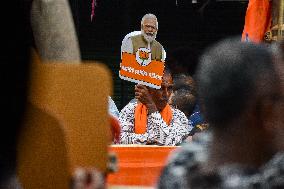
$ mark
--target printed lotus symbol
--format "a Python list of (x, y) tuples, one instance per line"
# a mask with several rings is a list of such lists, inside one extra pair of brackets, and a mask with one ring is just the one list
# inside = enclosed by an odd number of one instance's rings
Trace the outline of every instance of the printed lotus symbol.
[(149, 57), (149, 53), (142, 51), (139, 52), (139, 57), (144, 60), (148, 59)]
[(142, 66), (147, 66), (151, 61), (151, 51), (147, 48), (146, 48), (142, 47), (144, 48), (139, 48), (136, 53), (136, 61)]

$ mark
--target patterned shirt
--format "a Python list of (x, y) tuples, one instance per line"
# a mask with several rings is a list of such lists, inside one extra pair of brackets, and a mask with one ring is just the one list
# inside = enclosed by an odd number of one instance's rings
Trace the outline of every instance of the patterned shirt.
[(269, 189), (284, 188), (284, 153), (277, 154), (268, 162), (263, 166), (258, 169), (246, 167), (239, 164), (229, 164), (221, 166), (216, 170), (209, 173), (202, 172), (202, 166), (207, 161), (208, 147), (212, 137), (210, 133), (205, 132), (200, 134), (198, 140), (190, 143), (184, 143), (182, 147), (176, 150), (169, 159), (167, 164), (163, 170), (159, 179), (157, 188), (160, 189), (233, 189)]
[(134, 133), (134, 115), (135, 109), (137, 105), (137, 101), (130, 101), (129, 104), (124, 107), (121, 111), (119, 117), (121, 127), (120, 144), (145, 144), (150, 141), (151, 142), (156, 141), (158, 145), (171, 145), (171, 146), (179, 144), (188, 136), (190, 131), (189, 128), (193, 127), (188, 125), (191, 124), (186, 117), (184, 113), (177, 109), (171, 107), (173, 117), (171, 121), (169, 127), (163, 119), (161, 115), (158, 111), (153, 113), (149, 114), (147, 118), (147, 131), (143, 134), (138, 134)]

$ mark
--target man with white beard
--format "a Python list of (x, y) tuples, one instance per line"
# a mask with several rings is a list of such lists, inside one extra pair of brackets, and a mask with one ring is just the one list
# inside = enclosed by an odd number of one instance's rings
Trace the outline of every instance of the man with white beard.
[(135, 31), (130, 33), (126, 35), (122, 42), (121, 51), (121, 52), (125, 52), (129, 53), (134, 54), (138, 51), (139, 48), (145, 48), (149, 49), (150, 52), (151, 50), (151, 59), (154, 60), (160, 60), (164, 62), (166, 57), (166, 53), (164, 49), (161, 44), (157, 41), (155, 40), (156, 38), (157, 33), (158, 29), (158, 23), (157, 18), (155, 15), (151, 14), (147, 14), (145, 15), (144, 15), (141, 21), (141, 32), (139, 31)]

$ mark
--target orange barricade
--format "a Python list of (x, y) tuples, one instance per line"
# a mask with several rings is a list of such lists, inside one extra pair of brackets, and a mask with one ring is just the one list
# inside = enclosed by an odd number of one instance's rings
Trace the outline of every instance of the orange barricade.
[(177, 148), (176, 146), (172, 147), (173, 146), (159, 146), (137, 145), (113, 145), (109, 147), (109, 152), (113, 152), (116, 154), (118, 161), (118, 172), (108, 175), (108, 180), (107, 178), (108, 185), (141, 186), (155, 186), (156, 183), (162, 169), (165, 165), (169, 154), (175, 149)]

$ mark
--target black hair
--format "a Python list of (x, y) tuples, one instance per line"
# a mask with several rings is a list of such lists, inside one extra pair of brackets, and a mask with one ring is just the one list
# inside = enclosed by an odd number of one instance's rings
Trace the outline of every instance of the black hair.
[(192, 113), (194, 109), (196, 102), (196, 96), (193, 95), (190, 90), (184, 89), (182, 88), (175, 91), (173, 96), (172, 99), (172, 105), (186, 114), (186, 116), (190, 116)]
[[(178, 73), (184, 73), (194, 76), (195, 74), (198, 63), (198, 58), (200, 54), (200, 48), (197, 44), (193, 44), (185, 47), (179, 47), (168, 53), (167, 62), (167, 64), (171, 69), (174, 75)], [(179, 69), (183, 69), (184, 70), (179, 70)]]
[(196, 95), (196, 85), (194, 80), (190, 75), (184, 74), (178, 74), (173, 77), (173, 81), (174, 85), (173, 86), (173, 90), (176, 91), (180, 89), (184, 89), (190, 91), (190, 93), (194, 95), (195, 97)]
[(195, 83), (192, 77), (188, 75), (184, 74), (178, 74), (174, 76), (173, 81), (173, 88), (172, 105), (176, 107), (178, 109), (187, 114), (188, 117), (193, 111), (196, 104), (196, 90)]
[[(246, 108), (249, 102), (260, 94), (259, 86), (264, 91), (268, 92), (269, 88), (268, 86), (274, 84), (277, 79), (273, 63), (271, 51), (266, 46), (249, 43), (245, 43), (233, 38), (229, 38), (221, 41), (206, 50), (200, 60), (200, 66), (197, 73), (198, 97), (205, 117), (209, 124), (213, 124), (216, 126), (228, 123), (241, 114)], [(265, 83), (264, 88), (259, 85)]]

